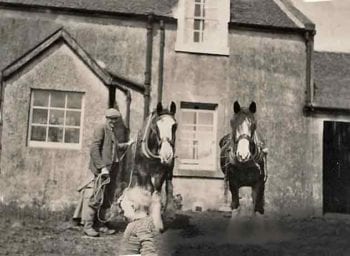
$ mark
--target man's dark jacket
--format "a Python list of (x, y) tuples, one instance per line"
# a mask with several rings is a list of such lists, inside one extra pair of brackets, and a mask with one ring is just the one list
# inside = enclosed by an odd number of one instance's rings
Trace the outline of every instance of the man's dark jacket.
[(114, 129), (112, 130), (105, 124), (98, 126), (94, 133), (94, 137), (91, 145), (90, 152), (90, 163), (89, 167), (92, 172), (96, 175), (98, 175), (103, 167), (107, 167), (108, 170), (112, 170), (111, 169), (113, 162), (118, 162), (122, 160), (121, 158), (128, 146), (126, 142), (128, 139), (128, 134), (127, 129), (122, 120), (116, 124)]

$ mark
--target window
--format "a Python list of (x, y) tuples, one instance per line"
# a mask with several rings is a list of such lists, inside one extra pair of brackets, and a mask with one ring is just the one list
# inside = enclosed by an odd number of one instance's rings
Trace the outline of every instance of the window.
[(194, 13), (193, 32), (193, 41), (196, 42), (203, 42), (203, 37), (205, 25), (205, 0), (195, 0)]
[(228, 24), (230, 17), (230, 0), (180, 0), (177, 14), (175, 15), (178, 21), (177, 34), (175, 50), (179, 51), (203, 53), (225, 55), (229, 55), (228, 40)]
[(217, 115), (216, 110), (217, 104), (193, 103), (182, 102), (181, 107), (179, 129), (179, 148), (178, 153), (180, 164), (180, 168), (193, 170), (216, 171), (216, 125)]
[(57, 91), (41, 90), (32, 90), (30, 114), (29, 136), (29, 146), (40, 147), (76, 148), (76, 149), (80, 148), (81, 142), (82, 119), (83, 99), (83, 93)]

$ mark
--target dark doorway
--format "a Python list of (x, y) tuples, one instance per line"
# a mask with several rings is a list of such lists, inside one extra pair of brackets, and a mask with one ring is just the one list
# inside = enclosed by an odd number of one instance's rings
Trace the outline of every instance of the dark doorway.
[(323, 148), (323, 197), (324, 213), (350, 213), (350, 123), (324, 121)]

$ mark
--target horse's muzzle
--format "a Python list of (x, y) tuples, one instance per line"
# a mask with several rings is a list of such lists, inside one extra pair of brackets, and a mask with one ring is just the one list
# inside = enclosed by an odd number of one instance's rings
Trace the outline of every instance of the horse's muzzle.
[(244, 157), (243, 158), (240, 154), (236, 153), (236, 157), (237, 161), (241, 163), (245, 163), (250, 160), (250, 154), (248, 154)]

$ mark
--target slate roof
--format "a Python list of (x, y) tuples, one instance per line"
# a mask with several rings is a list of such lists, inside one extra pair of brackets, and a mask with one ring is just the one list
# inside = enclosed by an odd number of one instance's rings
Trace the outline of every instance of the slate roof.
[[(71, 10), (98, 11), (111, 13), (145, 15), (152, 12), (156, 15), (173, 18), (173, 9), (178, 5), (178, 0), (0, 0), (0, 5), (25, 5), (37, 7), (60, 8)], [(297, 28), (297, 26), (275, 2), (274, 0), (231, 0), (231, 23), (250, 24), (280, 27)]]
[(350, 108), (350, 53), (322, 52), (314, 52), (314, 60), (315, 94), (315, 105), (324, 107), (339, 108)]

